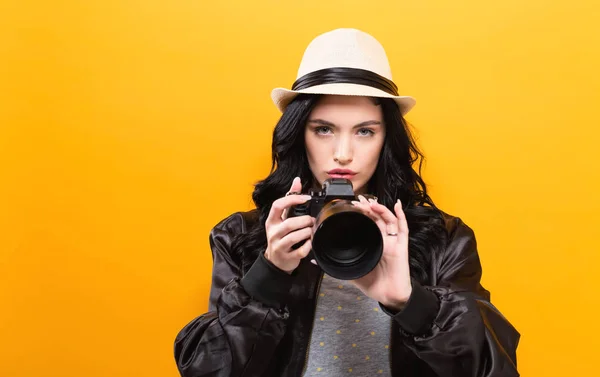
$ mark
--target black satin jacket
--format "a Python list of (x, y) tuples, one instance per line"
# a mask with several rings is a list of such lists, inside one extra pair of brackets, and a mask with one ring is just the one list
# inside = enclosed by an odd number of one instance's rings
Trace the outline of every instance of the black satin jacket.
[[(261, 254), (246, 274), (232, 257), (230, 247), (233, 236), (248, 229), (258, 218), (257, 210), (231, 215), (212, 228), (210, 242), (214, 261), (209, 311), (193, 320), (180, 331), (175, 340), (175, 358), (181, 377), (217, 376), (222, 377), (245, 376), (271, 376), (300, 377), (304, 370), (316, 304), (316, 296), (322, 275), (320, 268), (304, 260), (291, 276), (282, 272), (267, 261)], [(489, 293), (480, 285), (481, 267), (474, 234), (459, 218), (444, 215), (449, 236), (445, 253), (432, 259), (430, 281), (424, 286), (413, 280), (413, 291), (404, 309), (397, 313), (385, 312), (392, 316), (392, 340), (390, 346), (390, 362), (393, 376), (417, 377), (519, 376), (516, 366), (516, 350), (520, 335), (515, 329), (490, 302)]]

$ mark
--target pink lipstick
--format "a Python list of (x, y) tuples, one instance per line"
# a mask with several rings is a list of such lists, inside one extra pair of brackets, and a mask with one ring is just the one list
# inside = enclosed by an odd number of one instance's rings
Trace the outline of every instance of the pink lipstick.
[(358, 174), (357, 173), (349, 169), (333, 169), (327, 172), (332, 178), (340, 178), (351, 179), (354, 175)]

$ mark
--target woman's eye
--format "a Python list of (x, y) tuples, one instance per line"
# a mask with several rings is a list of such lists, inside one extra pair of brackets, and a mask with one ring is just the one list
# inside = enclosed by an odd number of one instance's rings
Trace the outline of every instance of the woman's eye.
[(321, 126), (316, 128), (315, 127), (315, 132), (320, 135), (324, 135), (330, 133), (331, 131), (330, 127), (325, 126)]
[(374, 134), (374, 130), (373, 132), (372, 130), (367, 128), (363, 128), (358, 131), (358, 134), (361, 136), (370, 136)]

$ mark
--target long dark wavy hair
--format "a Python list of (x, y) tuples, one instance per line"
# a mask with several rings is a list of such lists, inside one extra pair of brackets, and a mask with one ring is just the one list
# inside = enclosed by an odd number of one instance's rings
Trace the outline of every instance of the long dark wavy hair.
[[(375, 172), (368, 183), (368, 193), (377, 197), (379, 202), (389, 208), (392, 212), (397, 199), (401, 200), (409, 228), (409, 253), (411, 276), (421, 283), (428, 282), (432, 255), (441, 252), (445, 244), (447, 236), (442, 213), (435, 205), (427, 193), (426, 185), (420, 175), (424, 156), (417, 147), (407, 123), (402, 116), (396, 103), (392, 99), (378, 98), (373, 100), (381, 106), (386, 132), (386, 136)], [(300, 94), (288, 106), (274, 129), (272, 143), (272, 165), (270, 174), (263, 180), (256, 184), (252, 197), (257, 209), (259, 220), (244, 233), (237, 235), (233, 240), (232, 249), (242, 265), (243, 270), (247, 271), (258, 256), (258, 252), (266, 249), (267, 245), (265, 223), (273, 202), (287, 193), (292, 181), (296, 176), (300, 177), (303, 184), (303, 192), (314, 186), (314, 178), (309, 168), (305, 147), (304, 132), (309, 115), (320, 99), (319, 95)], [(413, 168), (416, 163), (418, 172)]]

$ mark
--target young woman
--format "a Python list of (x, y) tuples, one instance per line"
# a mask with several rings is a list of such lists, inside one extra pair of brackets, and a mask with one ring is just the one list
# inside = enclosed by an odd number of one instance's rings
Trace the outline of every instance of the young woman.
[[(425, 184), (413, 165), (422, 159), (403, 117), (415, 104), (414, 98), (398, 95), (383, 47), (371, 36), (356, 29), (339, 29), (317, 36), (306, 49), (293, 90), (275, 89), (271, 96), (283, 115), (274, 129), (272, 146), (273, 166), (270, 175), (256, 185), (253, 195), (256, 210), (232, 214), (214, 227), (210, 236), (214, 265), (209, 310), (184, 327), (175, 340), (175, 357), (180, 374), (185, 377), (214, 376), (452, 376), (518, 376), (516, 365), (517, 331), (490, 302), (490, 294), (480, 285), (481, 267), (473, 231), (459, 219), (439, 210), (427, 193)], [(309, 215), (289, 217), (290, 208), (309, 201), (308, 189), (320, 189), (327, 178), (349, 179), (358, 198), (352, 203), (377, 224), (383, 241), (381, 259), (370, 273), (353, 280), (340, 280), (323, 273), (318, 264), (308, 258), (315, 219)], [(378, 199), (366, 200), (366, 193)], [(292, 247), (303, 240), (301, 248)]]

